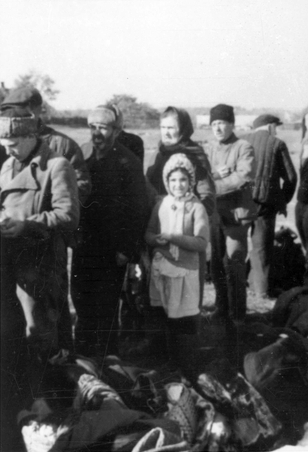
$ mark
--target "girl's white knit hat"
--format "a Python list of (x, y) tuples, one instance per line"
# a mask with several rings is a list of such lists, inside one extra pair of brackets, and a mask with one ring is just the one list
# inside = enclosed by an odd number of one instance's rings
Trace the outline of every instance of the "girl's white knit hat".
[(178, 153), (172, 155), (166, 163), (163, 169), (163, 181), (166, 189), (169, 193), (168, 184), (168, 178), (170, 173), (178, 169), (184, 169), (188, 172), (189, 176), (189, 181), (191, 189), (194, 187), (196, 182), (195, 179), (195, 169), (193, 165), (186, 155), (182, 153)]

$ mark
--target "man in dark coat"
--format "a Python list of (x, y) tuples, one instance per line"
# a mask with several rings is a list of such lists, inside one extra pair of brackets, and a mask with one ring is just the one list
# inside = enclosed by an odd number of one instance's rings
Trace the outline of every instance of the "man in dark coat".
[(80, 242), (77, 247), (76, 260), (73, 271), (74, 302), (78, 318), (76, 330), (76, 348), (78, 352), (93, 356), (98, 354), (103, 358), (107, 352), (117, 352), (118, 305), (127, 263), (138, 257), (138, 252), (143, 236), (146, 206), (146, 195), (145, 182), (141, 163), (131, 152), (115, 140), (122, 126), (120, 113), (115, 106), (97, 108), (89, 114), (88, 121), (91, 132), (91, 141), (83, 145), (82, 149), (92, 182), (92, 191), (81, 211), (80, 231)]
[(122, 130), (118, 137), (117, 136), (117, 141), (136, 155), (140, 160), (143, 165), (144, 159), (144, 144), (142, 139), (137, 135)]
[(297, 180), (297, 175), (286, 145), (284, 142), (276, 137), (276, 126), (283, 124), (278, 117), (269, 114), (265, 114), (258, 117), (254, 120), (253, 124), (254, 132), (243, 137), (254, 147), (257, 167), (253, 196), (258, 208), (258, 216), (252, 226), (252, 249), (250, 256), (251, 270), (249, 276), (249, 281), (250, 289), (258, 296), (269, 296), (269, 276), (274, 243), (275, 225), (277, 212), (286, 216), (287, 212), (286, 207), (291, 200), (295, 191)]

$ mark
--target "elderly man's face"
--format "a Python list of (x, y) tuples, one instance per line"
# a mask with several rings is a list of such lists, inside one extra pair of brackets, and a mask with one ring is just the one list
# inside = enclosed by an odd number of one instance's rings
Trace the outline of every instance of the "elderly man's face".
[(21, 161), (25, 160), (28, 157), (35, 146), (37, 141), (33, 135), (28, 137), (23, 137), (1, 138), (0, 143), (6, 150), (7, 154), (16, 158), (16, 160)]
[(103, 150), (107, 149), (112, 146), (114, 142), (117, 135), (117, 132), (112, 126), (100, 123), (90, 123), (89, 126), (91, 134), (91, 137), (94, 147), (98, 149)]
[(218, 142), (223, 142), (225, 141), (232, 135), (234, 127), (234, 124), (224, 120), (214, 120), (211, 124), (212, 130), (214, 135)]

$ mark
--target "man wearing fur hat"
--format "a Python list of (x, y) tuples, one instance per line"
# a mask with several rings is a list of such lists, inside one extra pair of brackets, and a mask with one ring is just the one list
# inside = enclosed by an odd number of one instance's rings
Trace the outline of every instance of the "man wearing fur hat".
[(84, 354), (105, 356), (108, 347), (108, 352), (116, 352), (117, 340), (117, 314), (119, 298), (125, 274), (126, 264), (135, 258), (143, 236), (146, 204), (146, 190), (142, 167), (138, 158), (130, 151), (117, 142), (116, 138), (121, 131), (123, 122), (121, 112), (114, 106), (101, 106), (90, 112), (88, 120), (91, 136), (91, 141), (83, 145), (82, 149), (92, 182), (92, 191), (81, 211), (81, 218), (79, 231), (81, 240), (77, 250), (76, 260), (73, 271), (74, 301), (78, 318), (75, 337), (77, 351)]
[[(26, 386), (29, 375), (25, 374), (26, 368), (34, 370), (49, 357), (58, 352), (60, 348), (68, 348), (63, 339), (69, 338), (71, 331), (64, 332), (61, 327), (64, 310), (69, 318), (67, 300), (62, 295), (65, 284), (66, 262), (65, 235), (77, 229), (79, 218), (78, 188), (74, 171), (66, 159), (57, 155), (41, 140), (37, 137), (37, 123), (32, 114), (26, 109), (16, 107), (0, 112), (0, 142), (9, 156), (2, 166), (0, 177), (1, 290), (1, 367), (7, 384), (1, 398), (6, 410), (11, 402), (10, 397)], [(5, 424), (8, 430), (16, 421), (16, 417), (11, 423)], [(26, 367), (28, 359), (34, 360), (31, 366)], [(35, 393), (36, 387), (32, 386), (31, 390)]]
[[(39, 336), (41, 325), (35, 324), (40, 316), (35, 314), (37, 298), (45, 300), (37, 308), (40, 312), (44, 312), (44, 303), (49, 304), (49, 298), (52, 305), (58, 301), (54, 291), (60, 290), (60, 281), (66, 266), (63, 247), (67, 234), (77, 228), (79, 217), (78, 189), (74, 172), (68, 161), (50, 150), (46, 144), (37, 137), (37, 122), (27, 109), (15, 107), (1, 112), (0, 119), (0, 141), (10, 157), (4, 162), (0, 175), (1, 231), (3, 264), (2, 271), (9, 271), (10, 278), (1, 278), (5, 282), (14, 279), (14, 286), (21, 304), (24, 310), (27, 323), (27, 335), (35, 334)], [(56, 303), (51, 309), (57, 310)], [(55, 276), (54, 271), (59, 272)], [(52, 279), (59, 277), (57, 281)]]
[(219, 104), (210, 110), (210, 122), (215, 140), (209, 144), (205, 150), (209, 158), (216, 189), (217, 201), (217, 211), (213, 215), (211, 231), (212, 256), (211, 263), (211, 270), (216, 293), (216, 311), (213, 315), (213, 319), (231, 320), (233, 325), (244, 321), (246, 310), (246, 265), (245, 261), (247, 254), (247, 233), (249, 225), (254, 218), (255, 208), (251, 194), (251, 185), (255, 176), (255, 164), (253, 148), (248, 142), (238, 138), (233, 132), (235, 120), (233, 107), (223, 104)]
[(52, 150), (58, 154), (67, 158), (74, 168), (77, 180), (79, 191), (79, 196), (82, 203), (85, 200), (91, 191), (91, 182), (83, 157), (82, 151), (76, 142), (66, 135), (46, 125), (43, 121), (41, 117), (43, 109), (43, 99), (40, 93), (36, 88), (30, 87), (23, 87), (11, 91), (5, 98), (2, 103), (0, 108), (3, 110), (16, 106), (20, 107), (27, 108), (32, 112), (35, 117), (40, 138), (44, 140)]
[(270, 114), (265, 114), (256, 118), (253, 123), (253, 133), (249, 134), (244, 137), (254, 147), (257, 166), (253, 195), (253, 198), (257, 205), (258, 216), (252, 226), (252, 249), (250, 255), (250, 260), (251, 268), (249, 276), (249, 284), (251, 291), (260, 297), (265, 297), (270, 295), (270, 269), (274, 244), (276, 214), (280, 213), (286, 216), (287, 212), (286, 209), (287, 205), (291, 200), (295, 192), (297, 180), (297, 175), (286, 145), (284, 142), (276, 137), (276, 127), (282, 124), (279, 118)]

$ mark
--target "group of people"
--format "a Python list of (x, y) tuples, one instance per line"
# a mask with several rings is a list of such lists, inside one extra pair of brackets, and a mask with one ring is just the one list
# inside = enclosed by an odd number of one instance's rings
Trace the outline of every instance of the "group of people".
[[(263, 115), (254, 120), (252, 133), (238, 139), (234, 132), (236, 119), (232, 105), (219, 104), (210, 110), (210, 122), (214, 139), (203, 147), (191, 140), (194, 130), (190, 116), (185, 110), (169, 106), (162, 114), (160, 120), (161, 142), (145, 175), (143, 171), (144, 148), (141, 138), (123, 131), (123, 115), (116, 105), (100, 105), (89, 113), (88, 120), (90, 139), (81, 148), (70, 138), (46, 125), (41, 118), (43, 99), (37, 89), (21, 88), (9, 93), (1, 105), (0, 120), (1, 169), (0, 182), (1, 278), (2, 282), (1, 333), (5, 346), (2, 370), (11, 376), (19, 365), (20, 341), (26, 339), (27, 349), (43, 362), (61, 349), (73, 350), (79, 354), (102, 359), (108, 354), (117, 352), (119, 301), (128, 263), (138, 263), (145, 250), (150, 255), (149, 298), (153, 316), (158, 312), (165, 320), (169, 354), (179, 367), (186, 356), (190, 361), (197, 346), (203, 295), (207, 247), (211, 242), (211, 273), (216, 293), (215, 311), (209, 315), (208, 322), (225, 322), (235, 328), (245, 321), (246, 310), (248, 234), (250, 229), (252, 238), (251, 268), (248, 280), (250, 289), (259, 296), (268, 296), (268, 282), (277, 213), (284, 213), (296, 190), (297, 176), (285, 143), (276, 137), (276, 127), (282, 123), (273, 115)], [(303, 182), (300, 187), (297, 220), (301, 237), (306, 237), (307, 191)], [(77, 318), (73, 336), (68, 300), (68, 249), (72, 249), (71, 292)], [(302, 169), (302, 180), (308, 171)]]

